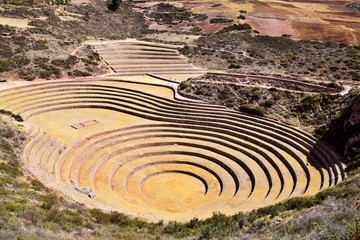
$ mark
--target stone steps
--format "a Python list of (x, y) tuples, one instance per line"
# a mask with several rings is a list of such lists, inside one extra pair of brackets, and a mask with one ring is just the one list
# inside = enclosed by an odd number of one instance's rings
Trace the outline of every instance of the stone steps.
[(184, 74), (205, 73), (206, 71), (199, 69), (193, 67), (186, 58), (177, 51), (178, 47), (164, 44), (147, 43), (136, 41), (125, 41), (123, 42), (111, 43), (99, 45), (100, 44), (94, 44), (95, 49), (114, 72), (123, 76), (130, 76), (143, 75), (147, 73), (164, 74)]

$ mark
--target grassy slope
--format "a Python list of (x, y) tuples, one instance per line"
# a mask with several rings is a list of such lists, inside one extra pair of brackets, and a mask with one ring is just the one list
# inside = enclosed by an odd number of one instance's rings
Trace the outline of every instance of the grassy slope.
[(250, 239), (257, 238), (305, 239), (309, 237), (322, 238), (346, 239), (354, 233), (360, 233), (359, 213), (356, 209), (357, 205), (356, 199), (360, 197), (359, 184), (360, 175), (354, 171), (352, 176), (337, 187), (330, 189), (318, 194), (314, 197), (294, 198), (278, 204), (247, 213), (241, 213), (228, 217), (216, 212), (213, 217), (205, 220), (194, 219), (187, 223), (182, 224), (174, 222), (167, 224), (161, 223), (149, 223), (136, 219), (131, 219), (120, 213), (115, 212), (105, 213), (99, 210), (89, 209), (58, 195), (27, 174), (21, 167), (19, 156), (26, 141), (25, 135), (19, 130), (18, 123), (9, 116), (0, 114), (0, 229), (0, 239), (7, 239), (102, 239), (171, 239), (175, 238), (202, 239), (216, 239), (231, 236), (237, 236)]
[(213, 69), (231, 69), (235, 71), (285, 75), (297, 77), (307, 77), (331, 80), (360, 80), (359, 70), (360, 62), (360, 46), (348, 46), (344, 44), (338, 44), (330, 42), (302, 41), (295, 41), (286, 37), (255, 36), (246, 31), (230, 31), (224, 30), (218, 33), (202, 37), (195, 41), (194, 45), (183, 47), (182, 52), (192, 59), (195, 64)]

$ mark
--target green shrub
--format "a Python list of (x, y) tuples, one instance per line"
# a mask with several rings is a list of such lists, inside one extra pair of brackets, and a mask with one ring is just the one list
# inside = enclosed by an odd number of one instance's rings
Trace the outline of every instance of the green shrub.
[(34, 4), (34, 0), (8, 0), (3, 3), (14, 5), (21, 6), (32, 6)]
[(232, 63), (232, 64), (229, 65), (229, 69), (240, 69), (241, 66), (237, 64)]
[(48, 40), (44, 39), (40, 39), (42, 40), (38, 40), (34, 42), (34, 44), (33, 49), (36, 50), (45, 50), (49, 48), (48, 44), (49, 44)]
[(305, 208), (309, 208), (319, 204), (322, 202), (321, 200), (313, 197), (295, 197), (285, 201), (283, 204), (284, 209), (287, 210), (300, 210)]
[(91, 216), (94, 218), (96, 223), (103, 224), (109, 224), (110, 222), (110, 215), (106, 213), (105, 214), (102, 210), (98, 209), (92, 209), (90, 212)]
[(34, 207), (30, 207), (26, 209), (25, 210), (23, 215), (24, 219), (25, 219), (29, 221), (33, 224), (35, 225), (36, 224), (43, 221), (43, 216), (40, 210)]
[(9, 60), (0, 60), (0, 72), (4, 72), (9, 71), (15, 66), (13, 62)]
[(20, 168), (18, 166), (14, 166), (8, 163), (2, 162), (0, 164), (0, 172), (6, 173), (7, 174), (12, 177), (15, 177), (20, 175), (21, 173)]
[(71, 212), (67, 217), (66, 221), (71, 223), (76, 226), (79, 227), (84, 225), (85, 221), (84, 217), (80, 214), (82, 213), (75, 211), (77, 212)]
[(40, 181), (36, 179), (32, 179), (31, 181), (31, 185), (33, 188), (33, 189), (38, 191), (44, 189), (45, 187)]
[(54, 207), (54, 206), (57, 202), (58, 201), (58, 197), (54, 194), (48, 194), (41, 196), (42, 203), (41, 207), (44, 209), (48, 210)]
[(5, 153), (10, 155), (14, 155), (13, 148), (9, 142), (3, 138), (0, 138), (0, 150)]
[(360, 193), (360, 190), (350, 187), (338, 187), (334, 188), (329, 188), (315, 195), (315, 199), (320, 200), (324, 200), (329, 197), (334, 197), (337, 199), (343, 198), (347, 198), (353, 196), (355, 196)]
[(218, 33), (222, 33), (236, 31), (247, 31), (252, 30), (252, 27), (248, 24), (246, 23), (242, 24), (238, 23), (240, 24), (233, 24), (232, 26), (226, 27), (219, 31)]
[(257, 105), (249, 104), (244, 104), (246, 105), (241, 105), (239, 109), (240, 111), (253, 115), (260, 116), (262, 117), (266, 115), (266, 110), (263, 108)]
[(270, 217), (272, 217), (276, 216), (282, 211), (284, 211), (283, 205), (279, 203), (274, 205), (273, 205), (257, 209), (257, 210), (252, 213), (252, 220), (251, 222), (258, 218), (265, 216), (270, 215)]
[(44, 222), (51, 222), (59, 224), (63, 224), (65, 219), (64, 212), (59, 210), (60, 209), (55, 208), (46, 211), (46, 215), (44, 217)]
[(357, 217), (356, 216), (354, 223), (348, 227), (348, 232), (346, 236), (341, 238), (343, 240), (351, 240), (360, 239), (360, 219)]
[(165, 226), (163, 230), (163, 233), (168, 234), (174, 235), (179, 233), (179, 232), (183, 231), (184, 227), (184, 225), (175, 221), (172, 221), (168, 223), (169, 224)]
[(78, 77), (82, 77), (91, 76), (92, 74), (87, 72), (81, 71), (77, 69), (72, 72), (68, 72), (68, 74), (71, 76)]
[(187, 81), (184, 81), (180, 83), (179, 86), (179, 90), (184, 90), (186, 87), (187, 89), (188, 83)]
[(266, 100), (260, 104), (262, 106), (266, 108), (270, 108), (274, 105), (275, 105), (276, 102), (273, 100), (270, 99)]
[(240, 212), (232, 216), (232, 218), (235, 223), (239, 229), (243, 227), (245, 224), (246, 215), (244, 213)]
[(318, 100), (316, 96), (314, 95), (310, 95), (305, 97), (301, 100), (299, 107), (298, 105), (298, 110), (301, 112), (307, 112), (313, 110), (315, 110), (317, 108)]
[(120, 6), (122, 2), (122, 0), (111, 0), (111, 2), (112, 3), (108, 4), (108, 9), (114, 11), (116, 11)]
[(60, 69), (50, 64), (40, 64), (39, 66), (46, 71), (41, 71), (39, 74), (40, 78), (49, 79), (53, 76), (56, 78), (60, 78), (61, 74), (61, 73)]
[(203, 226), (204, 226), (201, 232), (201, 239), (217, 239), (221, 238), (228, 237), (238, 229), (238, 225), (234, 218), (228, 217), (221, 213), (215, 212), (212, 217), (207, 219), (203, 221)]
[(187, 228), (194, 229), (198, 227), (201, 223), (198, 218), (194, 218), (192, 219), (187, 223), (185, 225)]
[(0, 132), (0, 136), (5, 138), (8, 139), (14, 137), (15, 134), (13, 129), (9, 128), (6, 128), (5, 130), (4, 128), (2, 132)]
[(22, 117), (18, 114), (12, 114), (12, 116), (15, 120), (19, 122), (23, 122), (24, 121)]
[(324, 124), (320, 126), (315, 129), (315, 135), (317, 138), (321, 138), (323, 136), (328, 132), (329, 128), (330, 127), (326, 124)]

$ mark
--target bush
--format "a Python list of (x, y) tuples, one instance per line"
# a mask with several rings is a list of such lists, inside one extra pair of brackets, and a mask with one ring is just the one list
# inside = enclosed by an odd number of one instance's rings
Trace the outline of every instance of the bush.
[(210, 19), (210, 23), (212, 24), (221, 23), (228, 23), (233, 21), (234, 20), (230, 19), (219, 17), (214, 18)]
[(180, 83), (179, 86), (179, 90), (183, 90), (186, 89), (187, 85), (188, 87), (188, 82), (186, 81), (184, 81)]
[(299, 106), (298, 105), (298, 110), (301, 112), (307, 112), (313, 110), (315, 110), (317, 107), (318, 100), (316, 96), (312, 95), (308, 96), (307, 96), (302, 99)]
[(86, 72), (82, 71), (75, 69), (77, 70), (74, 70), (73, 72), (69, 72), (67, 73), (71, 76), (78, 77), (85, 77), (90, 76), (93, 74)]
[(343, 198), (347, 198), (351, 196), (356, 196), (360, 191), (359, 189), (357, 189), (350, 187), (338, 187), (336, 188), (329, 188), (315, 195), (315, 199), (320, 200), (324, 200), (329, 197), (334, 197), (337, 199)]
[(239, 109), (240, 111), (253, 115), (260, 116), (262, 117), (266, 115), (266, 110), (263, 108), (257, 105), (247, 104), (243, 105), (241, 105)]
[(14, 67), (14, 63), (12, 61), (6, 60), (0, 60), (0, 72), (4, 72), (9, 71)]
[(275, 105), (276, 102), (273, 100), (270, 99), (266, 100), (260, 104), (262, 106), (266, 108), (270, 108), (274, 105)]
[(16, 161), (11, 161), (7, 163), (3, 162), (0, 163), (0, 172), (6, 173), (7, 174), (12, 177), (16, 177), (20, 175), (21, 173), (20, 169)]
[(66, 59), (55, 59), (51, 61), (51, 64), (57, 67), (61, 67), (67, 69), (71, 69), (77, 62), (78, 64), (79, 59), (75, 56), (70, 56)]
[(35, 50), (45, 50), (49, 48), (48, 44), (48, 40), (44, 39), (40, 40), (35, 41), (33, 48)]
[(59, 224), (63, 223), (64, 217), (64, 213), (62, 212), (58, 209), (52, 209), (48, 211), (46, 211), (46, 215), (44, 219), (45, 222), (53, 222)]
[(203, 222), (204, 227), (201, 232), (201, 239), (217, 239), (221, 238), (228, 237), (238, 229), (238, 223), (236, 222), (236, 218), (228, 217), (227, 218), (224, 214), (215, 212), (212, 217), (205, 220)]
[(315, 137), (320, 138), (324, 136), (328, 131), (329, 130), (329, 126), (327, 124), (323, 124), (325, 125), (322, 125), (315, 129)]
[(16, 121), (21, 122), (23, 122), (24, 121), (22, 117), (18, 114), (13, 114), (11, 115)]
[(248, 24), (246, 23), (242, 24), (238, 23), (240, 24), (233, 24), (232, 26), (226, 27), (219, 31), (219, 33), (222, 33), (234, 31), (245, 31), (252, 30), (252, 27)]
[(5, 115), (10, 116), (16, 120), (17, 121), (22, 122), (24, 121), (21, 116), (17, 114), (13, 114), (12, 112), (6, 110), (0, 109), (0, 114), (4, 114)]
[(175, 234), (180, 232), (184, 229), (184, 225), (175, 221), (170, 221), (172, 222), (168, 222), (170, 223), (164, 227), (163, 232), (163, 233), (168, 234), (170, 234), (175, 235)]
[(110, 4), (108, 4), (108, 9), (114, 11), (116, 11), (120, 6), (122, 2), (122, 0), (112, 0)]
[(42, 195), (41, 199), (43, 203), (42, 203), (41, 207), (46, 210), (49, 210), (50, 209), (57, 203), (58, 199), (56, 195), (54, 194), (48, 194), (43, 196)]
[(319, 204), (322, 202), (321, 200), (313, 197), (294, 197), (284, 202), (283, 205), (285, 210), (300, 210), (305, 208), (309, 208)]
[(240, 65), (236, 64), (233, 64), (233, 63), (229, 65), (229, 69), (240, 69)]
[(33, 188), (33, 189), (38, 191), (44, 189), (45, 186), (38, 180), (36, 179), (32, 179), (31, 181), (31, 185)]
[(109, 214), (103, 212), (102, 210), (98, 209), (92, 209), (90, 212), (91, 216), (94, 218), (96, 223), (101, 224), (108, 224), (110, 223), (110, 219)]

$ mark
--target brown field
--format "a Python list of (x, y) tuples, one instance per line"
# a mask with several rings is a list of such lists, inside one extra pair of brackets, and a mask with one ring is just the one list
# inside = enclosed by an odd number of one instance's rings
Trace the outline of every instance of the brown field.
[[(168, 3), (188, 9), (195, 14), (205, 14), (209, 17), (205, 20), (188, 22), (184, 21), (175, 25), (161, 25), (161, 29), (167, 29), (173, 31), (183, 31), (187, 29), (183, 26), (190, 25), (199, 27), (204, 33), (215, 32), (226, 26), (239, 22), (241, 23), (245, 22), (249, 24), (263, 35), (276, 36), (280, 36), (283, 34), (288, 34), (297, 39), (343, 42), (351, 44), (359, 44), (360, 40), (359, 36), (360, 30), (360, 13), (345, 6), (350, 2), (348, 1), (303, 1), (299, 0), (295, 1), (270, 0), (252, 1), (245, 1), (237, 2), (229, 0), (211, 1), (213, 0), (199, 1), (191, 1), (184, 0), (168, 2)], [(210, 20), (219, 17), (229, 19), (234, 21), (226, 23), (210, 23)], [(238, 19), (239, 14), (245, 15), (246, 19), (242, 20)], [(142, 2), (136, 5), (146, 7)], [(161, 2), (151, 2), (152, 6)], [(244, 14), (238, 11), (246, 11)]]

